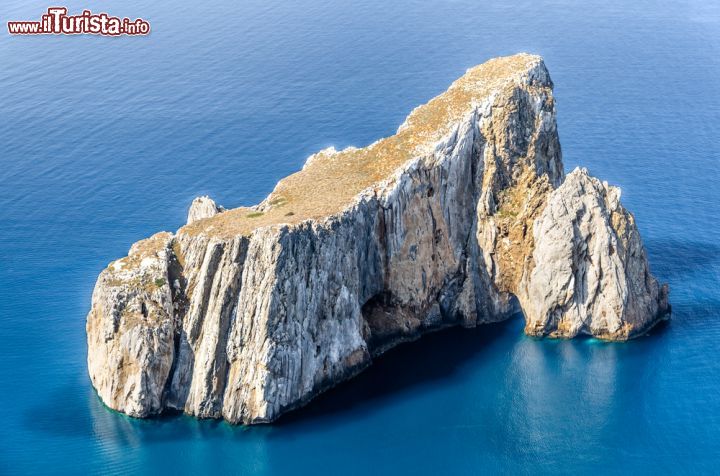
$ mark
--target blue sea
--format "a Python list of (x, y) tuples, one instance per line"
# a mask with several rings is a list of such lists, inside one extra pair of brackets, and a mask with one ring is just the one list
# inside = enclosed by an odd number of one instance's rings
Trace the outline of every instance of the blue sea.
[[(4, 28), (7, 20), (35, 20), (54, 2), (5, 0), (0, 10), (0, 424), (0, 473), (5, 474), (474, 474), (712, 474), (720, 471), (720, 3), (701, 0), (666, 2), (604, 0), (506, 1), (317, 1), (273, 2), (262, 0), (185, 2), (120, 0), (66, 3), (72, 14), (86, 8), (150, 21), (152, 32), (148, 37), (10, 36)], [(624, 204), (635, 213), (656, 277), (671, 284), (672, 321), (629, 343), (606, 343), (586, 338), (571, 341), (537, 340), (522, 335), (522, 317), (472, 330), (448, 330), (400, 347), (380, 358), (372, 369), (270, 426), (245, 427), (178, 416), (139, 421), (105, 409), (93, 391), (86, 370), (85, 318), (97, 274), (112, 260), (125, 255), (133, 241), (182, 225), (191, 198), (206, 193), (228, 208), (256, 203), (269, 193), (278, 179), (299, 169), (308, 155), (324, 147), (362, 146), (393, 133), (411, 109), (441, 92), (467, 68), (493, 57), (525, 51), (543, 55), (556, 85), (558, 119), (566, 169), (580, 165), (623, 189)]]

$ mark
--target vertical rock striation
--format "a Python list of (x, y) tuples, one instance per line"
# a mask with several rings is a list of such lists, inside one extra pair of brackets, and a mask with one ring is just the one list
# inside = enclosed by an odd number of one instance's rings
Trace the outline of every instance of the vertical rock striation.
[(266, 200), (256, 206), (225, 211), (206, 196), (193, 201), (186, 225), (174, 234), (161, 233), (134, 245), (127, 257), (112, 263), (99, 277), (87, 322), (89, 371), (94, 386), (107, 406), (141, 418), (171, 408), (199, 417), (224, 418), (233, 423), (266, 423), (367, 367), (373, 358), (393, 346), (439, 328), (458, 325), (470, 327), (507, 318), (515, 296), (526, 317), (527, 334), (568, 338), (583, 333), (610, 340), (623, 340), (639, 335), (669, 311), (666, 288), (652, 278), (634, 219), (619, 203), (620, 192), (579, 169), (564, 177), (550, 77), (540, 57), (524, 54), (496, 59), (470, 70), (441, 95), (414, 110), (395, 135), (362, 149), (324, 150), (311, 157), (301, 171), (282, 180)]

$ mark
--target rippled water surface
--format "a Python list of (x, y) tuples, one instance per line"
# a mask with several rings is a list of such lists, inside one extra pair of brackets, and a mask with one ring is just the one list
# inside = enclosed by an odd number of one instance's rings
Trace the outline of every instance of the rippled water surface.
[[(89, 7), (116, 15), (149, 19), (153, 30), (148, 38), (48, 37), (0, 37), (0, 422), (0, 473), (193, 473), (213, 471), (242, 474), (467, 473), (713, 473), (720, 467), (720, 96), (720, 8), (713, 2), (694, 0), (667, 5), (648, 2), (575, 1), (289, 2), (248, 1), (150, 2), (110, 0), (99, 4), (69, 2), (71, 13)], [(180, 227), (192, 197), (208, 193), (227, 207), (258, 202), (279, 178), (300, 168), (308, 154), (327, 146), (364, 145), (393, 132), (412, 108), (441, 92), (467, 68), (489, 58), (521, 51), (543, 54), (555, 82), (560, 133), (567, 170), (580, 164), (623, 189), (623, 201), (635, 214), (648, 249), (654, 274), (672, 286), (673, 321), (644, 338), (626, 344), (608, 344), (589, 339), (570, 341), (533, 340), (522, 335), (522, 317), (493, 326), (439, 333), (391, 352), (367, 372), (272, 426), (247, 428), (183, 417), (138, 421), (107, 410), (96, 398), (86, 374), (84, 322), (96, 276), (108, 262), (125, 254), (132, 242), (161, 230)], [(0, 10), (3, 22), (38, 18), (48, 3), (8, 0)]]

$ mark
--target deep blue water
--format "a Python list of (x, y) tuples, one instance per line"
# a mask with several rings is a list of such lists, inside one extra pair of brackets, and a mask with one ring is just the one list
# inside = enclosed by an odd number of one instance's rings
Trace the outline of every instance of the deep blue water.
[[(548, 1), (316, 2), (221, 1), (187, 2), (111, 0), (68, 4), (72, 13), (85, 8), (149, 20), (154, 32), (145, 38), (51, 37), (0, 37), (0, 473), (201, 473), (213, 471), (240, 474), (533, 473), (718, 473), (720, 463), (720, 4), (699, 0), (663, 4), (644, 1)], [(367, 372), (272, 426), (246, 428), (182, 417), (137, 421), (105, 409), (95, 396), (86, 373), (85, 318), (96, 276), (110, 260), (125, 255), (131, 243), (162, 229), (173, 230), (182, 224), (191, 198), (208, 193), (226, 206), (257, 203), (280, 178), (300, 168), (307, 155), (326, 146), (364, 145), (393, 132), (412, 108), (442, 91), (467, 68), (492, 57), (521, 51), (543, 54), (555, 82), (561, 138), (567, 170), (579, 164), (622, 188), (624, 204), (635, 213), (657, 277), (670, 283), (674, 320), (645, 337), (622, 345), (586, 339), (571, 341), (534, 340), (522, 335), (522, 317), (498, 325), (439, 333), (392, 351)], [(7, 20), (36, 19), (50, 4), (34, 1), (6, 0), (0, 9), (3, 31)]]

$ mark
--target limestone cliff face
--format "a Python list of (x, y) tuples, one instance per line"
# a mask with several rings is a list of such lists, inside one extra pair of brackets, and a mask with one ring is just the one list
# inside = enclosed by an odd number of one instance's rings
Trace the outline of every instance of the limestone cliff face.
[(88, 352), (88, 365), (90, 377), (102, 400), (112, 408), (119, 409), (131, 415), (142, 417), (160, 412), (165, 405), (164, 390), (175, 355), (175, 312), (171, 288), (168, 279), (173, 256), (169, 246), (173, 236), (168, 233), (158, 233), (152, 237), (134, 244), (127, 257), (113, 262), (100, 274), (92, 299), (92, 308), (87, 320)]
[(224, 211), (205, 196), (193, 202), (186, 225), (174, 234), (160, 233), (133, 246), (128, 257), (112, 263), (99, 276), (87, 322), (89, 370), (93, 385), (106, 405), (139, 418), (174, 408), (199, 417), (224, 418), (233, 423), (266, 423), (368, 366), (373, 358), (396, 344), (449, 325), (473, 326), (507, 318), (515, 295), (525, 313), (527, 334), (569, 337), (584, 333), (611, 340), (623, 340), (640, 334), (668, 312), (667, 291), (650, 275), (646, 257), (633, 217), (619, 203), (620, 192), (577, 169), (565, 178), (556, 126), (552, 84), (541, 58), (525, 54), (493, 60), (470, 70), (444, 93), (413, 112), (395, 135), (362, 149), (324, 150), (311, 157), (301, 171), (282, 180), (267, 199), (255, 207)]

